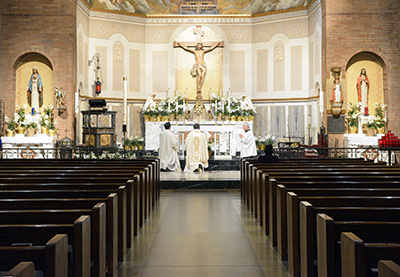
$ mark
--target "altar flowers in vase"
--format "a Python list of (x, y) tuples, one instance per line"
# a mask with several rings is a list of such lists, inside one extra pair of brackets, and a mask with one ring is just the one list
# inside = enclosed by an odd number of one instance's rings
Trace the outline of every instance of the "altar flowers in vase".
[(16, 107), (16, 111), (14, 115), (14, 120), (16, 123), (16, 129), (18, 134), (24, 134), (27, 123), (26, 122), (26, 110), (28, 106), (25, 104), (21, 107), (17, 105)]
[(355, 104), (349, 103), (346, 117), (347, 123), (349, 128), (349, 132), (352, 134), (356, 134), (357, 133), (358, 123), (358, 119), (361, 113), (360, 112), (360, 103)]
[(146, 105), (143, 106), (141, 110), (141, 112), (144, 116), (145, 117), (145, 121), (155, 121), (155, 118), (159, 115), (157, 103), (155, 101), (151, 101)]
[(7, 130), (7, 136), (9, 137), (13, 136), (15, 129), (16, 131), (17, 123), (15, 121), (15, 119), (10, 120), (6, 115), (5, 117), (5, 121), (8, 125)]
[(367, 127), (367, 135), (370, 136), (374, 136), (374, 132), (377, 127), (376, 124), (376, 117), (374, 116), (368, 116), (368, 119), (366, 124), (365, 125), (366, 129)]
[(385, 109), (387, 106), (388, 105), (377, 103), (375, 103), (375, 109), (376, 125), (376, 129), (378, 134), (384, 134), (385, 132), (385, 125), (387, 121), (387, 119), (385, 115)]
[(44, 134), (49, 134), (51, 129), (53, 133), (56, 128), (55, 127), (54, 111), (54, 107), (51, 105), (48, 106), (43, 106), (41, 122), (40, 121), (41, 129), (41, 133)]

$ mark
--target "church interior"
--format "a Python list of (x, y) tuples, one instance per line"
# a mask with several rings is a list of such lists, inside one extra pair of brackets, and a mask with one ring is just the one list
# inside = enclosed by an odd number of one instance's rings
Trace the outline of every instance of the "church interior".
[[(0, 276), (8, 271), (41, 271), (47, 276), (377, 276), (400, 276), (398, 197), (400, 193), (400, 139), (400, 95), (396, 86), (400, 80), (400, 2), (396, 0), (373, 1), (363, 0), (109, 0), (0, 0), (0, 122), (1, 142), (0, 199), (0, 238)], [(205, 136), (206, 162), (197, 170), (187, 170), (190, 139), (196, 122)], [(161, 150), (167, 121), (174, 135), (177, 169), (165, 173)], [(245, 154), (244, 136), (251, 134), (256, 153)], [(279, 161), (272, 163), (258, 160), (270, 147)], [(30, 251), (37, 245), (38, 254), (27, 260), (14, 258), (24, 251)], [(62, 256), (57, 263), (40, 251)]]

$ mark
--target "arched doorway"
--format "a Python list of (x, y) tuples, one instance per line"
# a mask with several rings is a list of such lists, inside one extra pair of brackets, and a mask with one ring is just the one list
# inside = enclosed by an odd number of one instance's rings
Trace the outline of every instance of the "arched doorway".
[(43, 105), (54, 105), (53, 88), (53, 68), (51, 63), (48, 58), (43, 55), (39, 53), (34, 52), (30, 52), (23, 55), (18, 58), (14, 65), (16, 72), (16, 91), (15, 104), (21, 106), (28, 103), (27, 96), (27, 89), (30, 78), (31, 77), (33, 68), (37, 68), (39, 74), (40, 74), (43, 85)]

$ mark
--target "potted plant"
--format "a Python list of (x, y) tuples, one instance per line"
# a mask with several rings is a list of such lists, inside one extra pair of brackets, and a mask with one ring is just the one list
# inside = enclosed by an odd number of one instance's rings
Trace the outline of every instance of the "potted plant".
[(31, 122), (26, 125), (27, 131), (26, 135), (30, 137), (34, 135), (36, 131), (37, 127), (37, 126), (36, 122)]
[(50, 121), (49, 126), (48, 124), (49, 135), (53, 137), (53, 135), (54, 137), (56, 133), (56, 129), (54, 121)]
[(376, 108), (375, 109), (376, 125), (376, 129), (378, 134), (384, 134), (385, 132), (385, 124), (387, 120), (387, 119), (385, 116), (385, 111), (384, 111), (387, 105), (383, 104), (375, 103)]
[(16, 107), (16, 111), (14, 117), (15, 122), (16, 120), (16, 129), (19, 135), (20, 134), (24, 134), (25, 132), (26, 123), (25, 120), (26, 114), (25, 109), (26, 111), (27, 105), (25, 104), (21, 107), (17, 105)]
[(12, 120), (10, 120), (6, 115), (5, 120), (7, 124), (8, 122), (7, 135), (9, 137), (13, 136), (13, 134), (17, 126), (17, 125), (14, 119)]
[(346, 117), (350, 133), (352, 134), (356, 134), (357, 133), (358, 123), (358, 118), (360, 114), (360, 110), (359, 112), (360, 107), (360, 103), (355, 104), (349, 103)]
[(136, 143), (139, 150), (143, 150), (145, 142), (145, 141), (144, 137), (138, 137)]
[(376, 128), (376, 120), (375, 116), (370, 116), (369, 115), (368, 120), (365, 126), (366, 126), (367, 130), (367, 136), (374, 136), (374, 132)]

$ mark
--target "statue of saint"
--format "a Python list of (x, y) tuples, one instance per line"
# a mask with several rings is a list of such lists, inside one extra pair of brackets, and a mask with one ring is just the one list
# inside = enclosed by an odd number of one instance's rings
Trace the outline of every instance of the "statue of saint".
[(60, 110), (65, 110), (66, 108), (66, 98), (65, 91), (62, 90), (62, 88), (56, 87), (55, 88), (55, 94), (57, 109)]
[(334, 81), (334, 85), (333, 86), (331, 98), (330, 100), (334, 102), (343, 102), (344, 100), (342, 92), (342, 86), (340, 85), (340, 81), (337, 77)]
[(370, 84), (369, 79), (366, 73), (366, 69), (364, 68), (363, 67), (357, 81), (358, 100), (361, 104), (361, 111), (366, 115), (368, 115), (368, 104), (369, 92)]
[(40, 74), (39, 75), (38, 70), (35, 66), (32, 70), (32, 72), (27, 88), (27, 98), (28, 104), (32, 109), (33, 107), (34, 111), (39, 112), (39, 108), (43, 105), (43, 86)]

